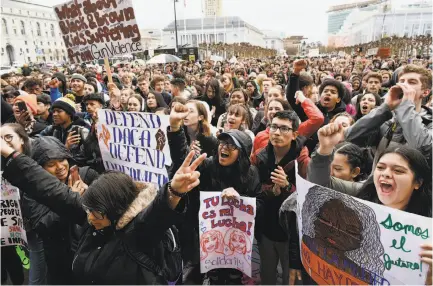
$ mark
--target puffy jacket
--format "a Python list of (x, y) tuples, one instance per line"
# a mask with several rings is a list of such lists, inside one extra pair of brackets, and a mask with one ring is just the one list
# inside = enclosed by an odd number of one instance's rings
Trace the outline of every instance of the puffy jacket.
[[(167, 278), (161, 274), (170, 269), (164, 268), (167, 263), (173, 264), (164, 254), (165, 245), (170, 241), (167, 237), (167, 232), (172, 225), (180, 220), (182, 216), (177, 210), (172, 210), (168, 204), (167, 191), (167, 186), (161, 188), (159, 192), (149, 186), (141, 192), (114, 226), (97, 231), (90, 225), (84, 226), (84, 232), (82, 236), (71, 267), (77, 284), (121, 284), (126, 285), (137, 284), (167, 284), (167, 280), (174, 281), (177, 277)], [(73, 192), (65, 185), (49, 174), (32, 159), (21, 154), (6, 159), (8, 163), (3, 175), (12, 185), (16, 186), (39, 202), (47, 206), (61, 217), (73, 223), (86, 224), (86, 213), (82, 206), (82, 200), (79, 194)], [(162, 273), (153, 272), (143, 267), (150, 259)], [(180, 255), (174, 262), (178, 265), (181, 265)], [(175, 270), (181, 271), (180, 267)], [(184, 204), (181, 202), (179, 208)], [(137, 251), (141, 255), (136, 255)]]
[[(262, 150), (252, 162), (259, 169), (260, 180), (262, 184), (262, 196), (264, 203), (264, 222), (261, 230), (266, 237), (273, 241), (286, 241), (287, 237), (279, 224), (278, 217), (280, 206), (289, 195), (296, 190), (296, 185), (295, 162), (298, 162), (299, 173), (302, 177), (306, 178), (307, 167), (310, 160), (308, 149), (303, 146), (307, 138), (300, 136), (298, 136), (294, 142), (293, 140), (289, 151), (278, 164), (275, 161), (274, 148), (270, 142), (266, 148)], [(271, 174), (278, 166), (281, 166), (284, 170), (290, 183), (292, 183), (292, 188), (286, 191), (282, 191), (279, 196), (275, 196), (269, 192), (274, 186), (271, 179)]]
[[(75, 145), (71, 146), (70, 151), (74, 158), (80, 156), (80, 150), (81, 146), (87, 137), (89, 133), (89, 131), (83, 120), (79, 119), (68, 127), (64, 130), (61, 126), (51, 125), (47, 127), (41, 132), (38, 134), (41, 136), (52, 136), (56, 138), (65, 145), (69, 133), (76, 128), (78, 128), (78, 133), (81, 138), (80, 143)], [(78, 125), (74, 123), (84, 124), (82, 125)]]

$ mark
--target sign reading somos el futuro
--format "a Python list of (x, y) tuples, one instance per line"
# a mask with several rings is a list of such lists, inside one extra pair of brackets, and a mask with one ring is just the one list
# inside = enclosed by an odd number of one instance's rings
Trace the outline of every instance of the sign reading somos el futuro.
[(141, 38), (138, 25), (137, 25), (131, 0), (74, 0), (54, 7), (64, 42), (67, 50), (68, 58), (71, 63), (79, 63), (108, 58), (125, 54), (129, 54), (143, 51), (140, 40)]

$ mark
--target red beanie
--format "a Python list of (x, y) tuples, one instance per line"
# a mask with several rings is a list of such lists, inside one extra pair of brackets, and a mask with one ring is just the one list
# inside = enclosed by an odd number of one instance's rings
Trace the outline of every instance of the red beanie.
[(13, 103), (15, 104), (16, 102), (21, 101), (25, 102), (28, 107), (32, 113), (33, 115), (37, 115), (37, 96), (34, 94), (28, 94), (26, 95), (22, 95), (18, 96), (15, 98)]

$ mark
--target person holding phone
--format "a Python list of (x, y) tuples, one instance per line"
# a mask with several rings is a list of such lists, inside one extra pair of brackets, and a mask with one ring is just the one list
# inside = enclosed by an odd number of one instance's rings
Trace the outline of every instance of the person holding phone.
[(38, 108), (37, 103), (36, 95), (32, 94), (28, 94), (21, 91), (22, 94), (16, 97), (13, 102), (12, 110), (14, 116), (9, 119), (4, 123), (17, 123), (24, 127), (27, 134), (32, 137), (40, 133), (48, 126), (44, 124), (35, 120), (34, 116), (36, 116)]
[(39, 135), (46, 136), (52, 136), (60, 140), (73, 155), (75, 157), (79, 156), (81, 144), (87, 137), (89, 133), (88, 125), (84, 121), (84, 120), (75, 116), (75, 103), (67, 98), (63, 97), (58, 99), (52, 104), (53, 120), (54, 123), (43, 130)]

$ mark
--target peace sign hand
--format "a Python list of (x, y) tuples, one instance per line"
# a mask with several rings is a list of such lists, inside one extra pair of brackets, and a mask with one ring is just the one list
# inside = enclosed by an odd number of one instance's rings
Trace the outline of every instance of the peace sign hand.
[(179, 169), (178, 169), (173, 178), (171, 182), (171, 188), (175, 191), (179, 193), (187, 193), (200, 184), (199, 176), (200, 178), (200, 172), (196, 171), (197, 167), (203, 162), (207, 155), (205, 153), (201, 155), (191, 163), (191, 162), (195, 154), (194, 150), (190, 152)]

